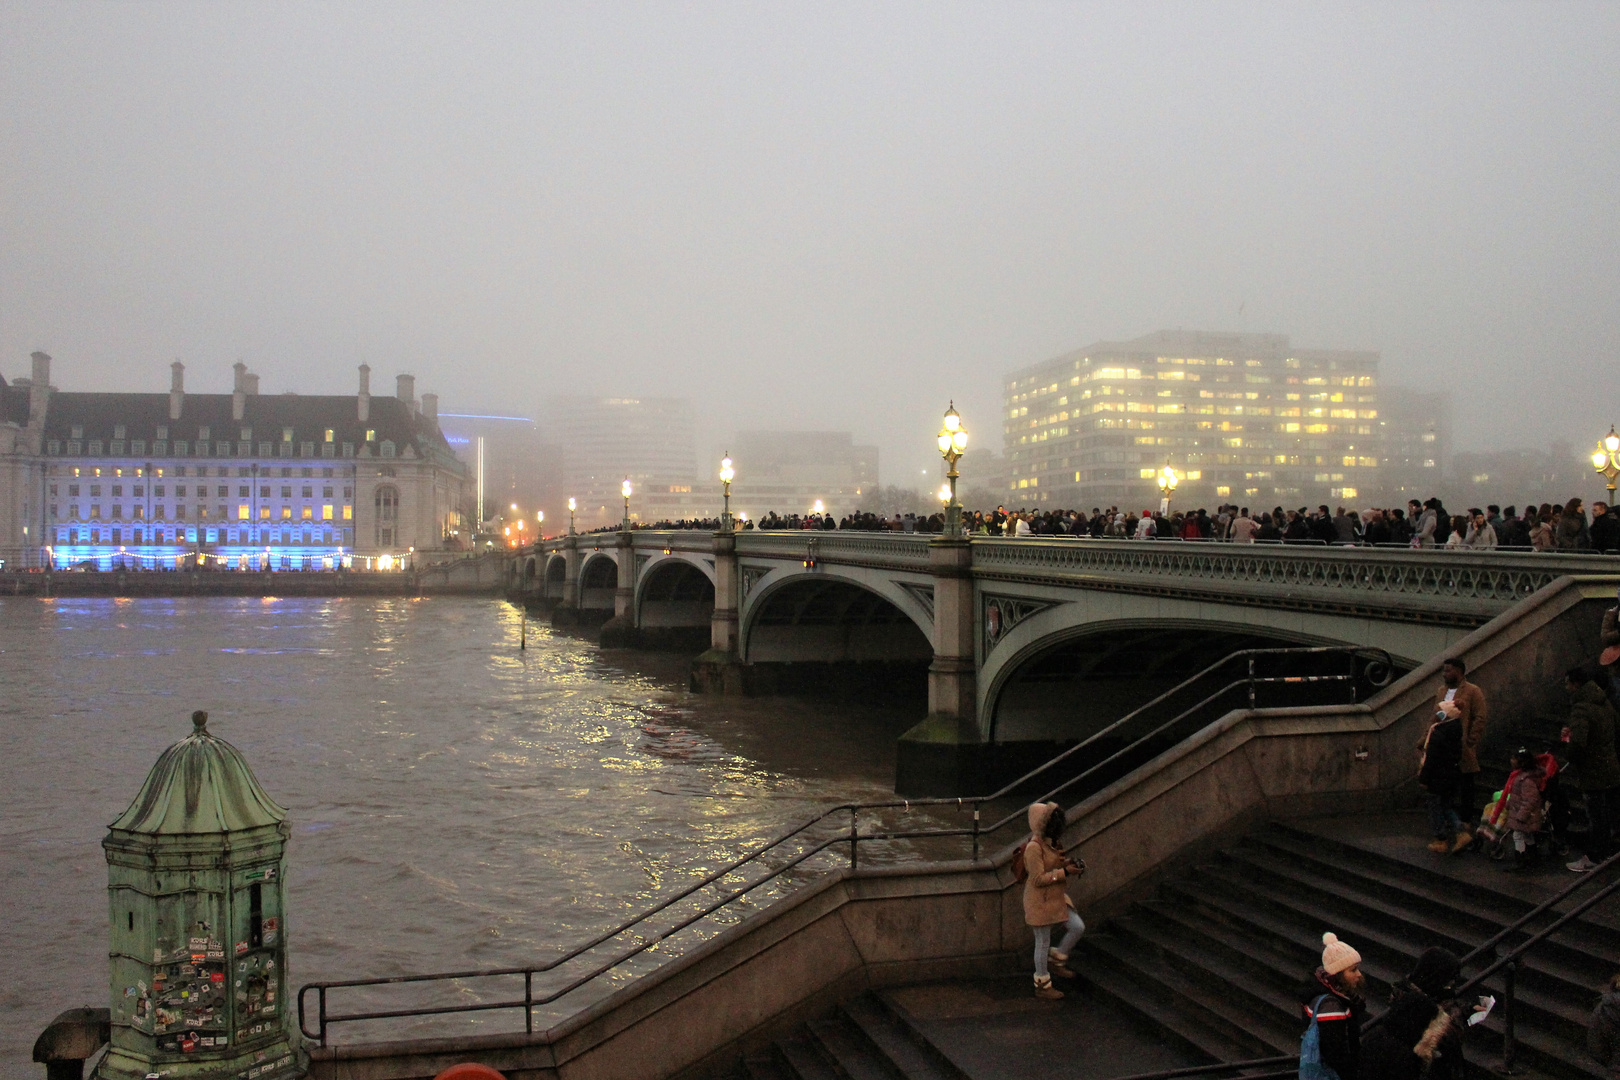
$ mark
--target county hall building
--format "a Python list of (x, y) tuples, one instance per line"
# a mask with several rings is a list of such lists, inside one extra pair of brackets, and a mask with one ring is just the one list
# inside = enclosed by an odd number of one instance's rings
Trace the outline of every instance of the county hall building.
[(9, 566), (169, 568), (199, 564), (213, 568), (312, 569), (395, 566), (410, 553), (460, 547), (467, 474), (438, 427), (436, 395), (415, 396), (412, 376), (398, 376), (396, 397), (371, 397), (368, 366), (360, 366), (358, 394), (352, 396), (260, 395), (257, 377), (238, 362), (232, 394), (187, 394), (182, 363), (174, 363), (169, 393), (65, 393), (50, 387), (51, 357), (36, 351), (30, 377), (0, 382), (0, 550)]

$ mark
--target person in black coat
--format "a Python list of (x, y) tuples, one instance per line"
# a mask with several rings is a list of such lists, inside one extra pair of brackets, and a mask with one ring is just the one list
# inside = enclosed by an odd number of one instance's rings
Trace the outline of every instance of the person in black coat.
[(1359, 1067), (1362, 1076), (1379, 1080), (1422, 1080), (1425, 1068), (1435, 1057), (1435, 1045), (1449, 1020), (1446, 1013), (1424, 995), (1412, 994), (1396, 999), (1377, 1026), (1373, 1027), (1361, 1044)]
[(1458, 706), (1453, 701), (1443, 701), (1421, 746), (1423, 754), (1418, 780), (1424, 790), (1433, 840), (1427, 847), (1436, 854), (1464, 850), (1472, 841), (1472, 833), (1466, 830), (1454, 807), (1456, 796), (1461, 783), (1462, 728)]
[[(1443, 1011), (1447, 1022), (1440, 1026), (1436, 1038), (1430, 1041), (1425, 1054), (1417, 1054), (1427, 1065), (1426, 1080), (1463, 1080), (1465, 1073), (1462, 1039), (1464, 1025), (1461, 1018), (1464, 1008), (1457, 1003), (1455, 989), (1460, 979), (1461, 967), (1458, 957), (1445, 948), (1431, 947), (1422, 954), (1410, 975), (1395, 987), (1391, 1011), (1410, 998), (1422, 999), (1429, 1009)], [(1409, 1044), (1416, 1051), (1414, 1042)]]

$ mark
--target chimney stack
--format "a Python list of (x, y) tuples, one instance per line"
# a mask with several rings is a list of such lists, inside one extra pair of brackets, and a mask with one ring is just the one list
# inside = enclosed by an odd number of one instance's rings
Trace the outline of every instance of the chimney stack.
[(184, 365), (177, 360), (171, 366), (171, 384), (169, 408), (169, 420), (178, 421), (181, 416), (184, 394), (183, 383)]
[(359, 367), (358, 419), (361, 423), (369, 420), (370, 385), (370, 366), (362, 363)]
[(50, 371), (51, 357), (44, 352), (36, 351), (31, 354), (32, 366), (32, 382), (30, 388), (29, 423), (31, 426), (43, 424), (44, 416), (48, 403), (50, 390)]
[(234, 380), (232, 400), (232, 415), (234, 421), (241, 421), (245, 416), (246, 382), (247, 369), (245, 363), (239, 361), (233, 366)]
[(397, 396), (400, 401), (405, 402), (414, 414), (416, 410), (416, 405), (414, 393), (414, 376), (406, 374), (397, 375)]
[(252, 373), (248, 373), (244, 378), (244, 388), (248, 396), (257, 396), (259, 393), (259, 375)]
[(421, 398), (421, 414), (436, 427), (438, 418), (438, 394), (424, 393)]

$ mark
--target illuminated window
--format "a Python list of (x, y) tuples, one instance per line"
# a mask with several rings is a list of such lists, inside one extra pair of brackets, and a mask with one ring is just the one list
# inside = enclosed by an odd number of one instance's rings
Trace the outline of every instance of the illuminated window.
[(343, 520), (347, 521), (352, 520), (353, 514), (353, 507), (349, 505), (345, 505), (343, 508)]
[(303, 521), (313, 521), (313, 508), (309, 506), (303, 506), (301, 516)]
[(375, 531), (377, 546), (384, 548), (392, 547), (395, 543), (398, 506), (398, 490), (389, 484), (377, 487), (374, 497), (374, 507), (376, 515)]
[(334, 441), (335, 434), (334, 429), (325, 429), (324, 436), (324, 441), (330, 443)]
[(365, 441), (369, 443), (376, 441), (375, 430), (373, 429), (366, 429), (365, 434)]
[(322, 509), (322, 521), (329, 522), (334, 520), (334, 507), (330, 504), (325, 504)]

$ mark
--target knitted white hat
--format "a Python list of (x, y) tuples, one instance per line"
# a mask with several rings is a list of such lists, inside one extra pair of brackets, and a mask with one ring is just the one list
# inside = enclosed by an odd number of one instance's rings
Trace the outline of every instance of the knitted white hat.
[(1331, 931), (1322, 936), (1324, 947), (1322, 955), (1323, 969), (1329, 975), (1335, 975), (1361, 962), (1361, 956), (1352, 946), (1339, 940)]

